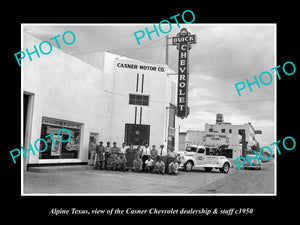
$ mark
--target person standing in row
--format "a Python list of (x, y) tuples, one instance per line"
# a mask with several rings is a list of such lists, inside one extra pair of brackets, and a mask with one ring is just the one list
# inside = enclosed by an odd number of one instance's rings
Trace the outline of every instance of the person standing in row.
[(126, 153), (126, 149), (129, 147), (125, 145), (127, 144), (123, 143), (122, 144), (122, 148), (120, 149), (120, 153), (124, 153), (125, 154)]
[(110, 142), (107, 142), (107, 146), (104, 148), (105, 154), (104, 152), (105, 156), (105, 169), (107, 166), (107, 161), (110, 156), (111, 151)]
[(113, 147), (111, 147), (111, 153), (114, 154), (119, 154), (120, 152), (120, 150), (118, 146), (117, 148), (117, 143), (115, 142), (113, 142)]
[(113, 142), (113, 147), (111, 149), (111, 158), (112, 156), (115, 160), (116, 162), (118, 157), (118, 156), (120, 152), (120, 150), (116, 145), (118, 144), (115, 142)]
[(97, 139), (93, 138), (90, 144), (90, 159), (88, 164), (91, 166), (96, 166), (96, 149), (97, 145), (96, 140)]
[(129, 170), (130, 172), (133, 167), (133, 163), (135, 158), (135, 150), (133, 149), (133, 145), (131, 144), (129, 148), (126, 149), (125, 158), (126, 156), (127, 163), (127, 167)]
[(148, 158), (149, 155), (150, 157), (150, 149), (148, 144), (146, 143), (144, 147), (142, 149), (142, 156), (143, 166), (143, 170), (145, 170), (146, 165), (145, 163)]
[(103, 143), (101, 140), (98, 146), (97, 144), (96, 150), (96, 154), (97, 156), (95, 168), (98, 169), (104, 169), (105, 167), (105, 157), (104, 152), (105, 154), (105, 149), (103, 145)]
[(136, 150), (135, 151), (135, 159), (138, 155), (140, 159), (142, 156), (142, 148), (138, 145)]
[(177, 155), (173, 152), (174, 150), (175, 149), (171, 146), (170, 146), (168, 151), (167, 149), (167, 154), (165, 156), (165, 168), (166, 166), (165, 171), (165, 173), (168, 173), (169, 171), (169, 164), (175, 160), (176, 156)]
[(152, 149), (150, 151), (150, 157), (153, 161), (154, 165), (155, 165), (157, 161), (158, 151), (156, 150), (156, 146), (154, 145), (152, 145)]
[(160, 145), (160, 156), (162, 156), (164, 145)]
[(170, 175), (172, 174), (177, 175), (178, 173), (179, 163), (178, 165), (179, 160), (177, 159), (177, 155), (174, 151), (174, 149), (172, 146), (170, 149), (170, 152), (168, 152), (167, 156), (166, 171), (167, 169), (166, 173), (167, 171)]

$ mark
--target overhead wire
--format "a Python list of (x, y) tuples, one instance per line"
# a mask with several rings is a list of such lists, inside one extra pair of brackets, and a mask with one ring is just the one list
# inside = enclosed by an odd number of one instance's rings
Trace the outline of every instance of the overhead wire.
[[(98, 49), (89, 51), (85, 51), (79, 52), (70, 53), (70, 55), (85, 54), (93, 53), (98, 52), (109, 51), (107, 52), (122, 51), (135, 50), (138, 48), (127, 48), (125, 49)], [(158, 45), (156, 46), (150, 46), (145, 48), (154, 48), (163, 47), (163, 45)]]
[(150, 43), (143, 46), (127, 53), (119, 56), (120, 57), (115, 58), (118, 59), (121, 57), (126, 56), (132, 53), (142, 49), (159, 41), (164, 38), (166, 37), (162, 37), (156, 40), (157, 41), (150, 42)]
[(162, 47), (160, 55), (158, 62), (160, 63), (161, 59), (162, 56), (165, 48), (165, 44), (163, 44)]

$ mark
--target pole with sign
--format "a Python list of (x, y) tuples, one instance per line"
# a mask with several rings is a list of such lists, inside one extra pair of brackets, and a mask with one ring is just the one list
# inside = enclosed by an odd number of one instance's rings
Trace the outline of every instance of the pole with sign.
[(186, 28), (182, 28), (178, 34), (174, 37), (172, 37), (172, 45), (176, 45), (179, 52), (178, 63), (178, 81), (177, 104), (177, 116), (181, 118), (182, 119), (187, 117), (189, 113), (188, 102), (188, 96), (189, 74), (188, 67), (189, 51), (191, 48), (191, 44), (195, 44), (196, 42), (196, 35), (192, 35), (188, 32)]

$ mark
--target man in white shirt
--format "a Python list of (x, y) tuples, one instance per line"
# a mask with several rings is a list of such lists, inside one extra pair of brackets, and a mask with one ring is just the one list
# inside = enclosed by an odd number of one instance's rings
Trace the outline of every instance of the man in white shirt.
[(143, 166), (143, 170), (145, 170), (145, 161), (147, 160), (148, 156), (149, 154), (150, 156), (150, 149), (148, 144), (146, 142), (145, 146), (142, 147), (142, 158)]
[(145, 144), (145, 146), (143, 146), (143, 147), (142, 150), (143, 148), (142, 155), (150, 155), (150, 148), (148, 144)]
[(125, 155), (125, 152), (128, 147), (128, 145), (127, 147), (125, 143), (122, 143), (122, 146), (120, 150), (120, 153), (124, 153)]
[(147, 160), (145, 162), (145, 171), (147, 171), (148, 173), (148, 171), (152, 172), (154, 168), (154, 160), (149, 157), (151, 156), (147, 156)]

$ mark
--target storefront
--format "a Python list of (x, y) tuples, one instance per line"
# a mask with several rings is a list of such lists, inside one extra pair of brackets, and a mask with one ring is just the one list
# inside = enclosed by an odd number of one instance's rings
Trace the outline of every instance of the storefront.
[[(47, 141), (48, 146), (47, 150), (39, 154), (39, 159), (78, 159), (78, 153), (80, 148), (81, 132), (82, 124), (68, 121), (58, 120), (60, 119), (49, 118), (43, 117), (42, 119), (41, 138)], [(67, 128), (71, 135), (70, 140), (66, 143), (59, 141), (57, 134), (50, 136), (54, 139), (55, 145), (52, 142), (50, 137), (45, 137), (52, 133), (56, 133), (63, 128)], [(67, 132), (61, 132), (61, 140), (66, 140), (70, 137)], [(40, 149), (45, 149), (45, 146), (40, 146)], [(40, 142), (40, 145), (44, 145), (44, 142)]]
[[(164, 65), (146, 63), (106, 52), (100, 52), (83, 55), (79, 58), (66, 54), (60, 50), (53, 48), (52, 53), (46, 57), (41, 57), (35, 60), (22, 63), (22, 100), (23, 110), (22, 115), (23, 147), (28, 149), (28, 144), (39, 138), (43, 138), (49, 143), (46, 151), (34, 155), (29, 150), (27, 159), (23, 158), (24, 167), (45, 164), (72, 163), (87, 163), (90, 156), (89, 150), (92, 141), (116, 142), (118, 147), (123, 143), (137, 145), (153, 144), (157, 146), (164, 145), (163, 155), (173, 146), (176, 150), (178, 133), (178, 122), (175, 116), (176, 94), (176, 76), (169, 76), (168, 73), (175, 73), (168, 66)], [(70, 140), (65, 143), (57, 142), (56, 146), (52, 145), (50, 138), (46, 136), (63, 128), (69, 129), (71, 136)], [(41, 43), (36, 38), (24, 33), (23, 49)], [(61, 133), (62, 138), (67, 138), (67, 134)], [(54, 135), (54, 140), (58, 138)]]

